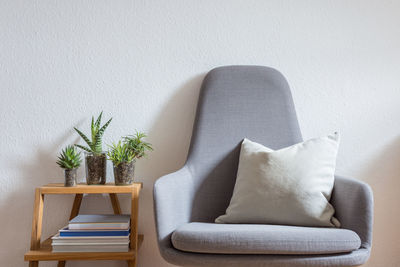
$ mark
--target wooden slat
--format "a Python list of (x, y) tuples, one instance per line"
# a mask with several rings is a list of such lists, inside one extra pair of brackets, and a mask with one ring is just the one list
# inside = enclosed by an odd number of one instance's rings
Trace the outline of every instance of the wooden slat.
[(83, 194), (76, 194), (74, 200), (73, 205), (71, 210), (69, 219), (71, 220), (72, 219), (76, 217), (79, 213), (80, 208), (83, 197)]
[[(26, 253), (24, 257), (24, 261), (51, 261), (58, 260), (62, 261), (71, 260), (128, 260), (132, 261), (135, 256), (135, 250), (131, 249), (127, 252), (52, 252), (51, 244), (51, 240), (50, 238), (45, 241), (41, 245), (40, 249), (36, 250), (32, 250)], [(138, 247), (140, 247), (143, 241), (143, 235), (138, 235)]]
[(29, 267), (38, 267), (39, 265), (38, 266), (38, 261), (30, 261), (29, 263)]
[[(40, 188), (36, 188), (35, 192), (35, 196), (34, 209), (32, 221), (32, 222), (31, 245), (31, 247), (30, 245), (31, 250), (36, 250), (40, 248), (41, 235), (42, 231), (43, 208), (44, 204), (44, 195), (41, 194), (41, 192)], [(38, 261), (30, 261), (29, 263), (29, 267), (38, 267), (39, 264)]]
[(118, 196), (114, 193), (111, 193), (109, 194), (113, 209), (115, 215), (116, 214), (121, 214), (121, 210), (120, 205), (118, 200)]
[(32, 222), (31, 244), (31, 249), (36, 249), (40, 247), (40, 243), (42, 230), (43, 208), (44, 202), (44, 196), (39, 188), (38, 187), (35, 191), (35, 200), (33, 217)]
[(114, 184), (98, 185), (92, 185), (80, 184), (74, 187), (64, 187), (64, 185), (60, 183), (56, 184), (49, 184), (44, 186), (40, 188), (43, 195), (44, 194), (84, 194), (99, 193), (97, 194), (106, 193), (131, 193), (136, 188), (142, 188), (142, 183), (135, 183), (131, 185), (121, 186), (115, 186)]
[(131, 231), (130, 242), (130, 246), (134, 251), (135, 257), (130, 261), (128, 263), (129, 266), (136, 267), (137, 263), (136, 259), (137, 257), (138, 245), (139, 247), (138, 240), (138, 211), (139, 207), (138, 205), (140, 188), (135, 188), (132, 193), (131, 196)]

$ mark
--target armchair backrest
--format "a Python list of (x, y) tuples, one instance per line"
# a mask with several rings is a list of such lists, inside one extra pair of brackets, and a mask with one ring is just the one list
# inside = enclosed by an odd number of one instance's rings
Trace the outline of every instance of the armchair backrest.
[(193, 198), (191, 220), (210, 222), (225, 212), (231, 198), (233, 189), (235, 183), (241, 142), (245, 137), (274, 149), (285, 147), (302, 141), (301, 135), (290, 90), (287, 82), (283, 75), (276, 70), (271, 68), (258, 66), (228, 66), (214, 69), (207, 74), (202, 84), (188, 159), (186, 164), (193, 176), (195, 187)]

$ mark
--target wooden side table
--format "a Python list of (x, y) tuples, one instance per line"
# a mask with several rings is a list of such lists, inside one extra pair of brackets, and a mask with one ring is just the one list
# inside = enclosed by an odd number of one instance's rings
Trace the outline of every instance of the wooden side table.
[[(64, 267), (67, 260), (126, 260), (129, 267), (136, 267), (137, 263), (137, 256), (138, 249), (143, 241), (143, 235), (138, 235), (138, 202), (140, 189), (142, 188), (142, 183), (135, 183), (131, 185), (123, 186), (115, 186), (114, 184), (98, 185), (92, 185), (80, 184), (75, 187), (65, 187), (61, 184), (50, 184), (37, 188), (35, 192), (35, 199), (32, 225), (32, 229), (30, 250), (24, 256), (24, 260), (29, 262), (29, 267), (37, 267), (40, 261), (58, 261), (58, 267)], [(51, 236), (42, 243), (41, 242), (42, 225), (44, 198), (45, 194), (75, 194), (75, 198), (73, 204), (70, 215), (70, 220), (79, 214), (83, 194), (102, 194), (105, 193), (109, 194), (113, 209), (115, 214), (121, 214), (121, 211), (118, 199), (117, 194), (131, 194), (131, 223), (130, 248), (128, 252), (52, 252), (51, 241)]]

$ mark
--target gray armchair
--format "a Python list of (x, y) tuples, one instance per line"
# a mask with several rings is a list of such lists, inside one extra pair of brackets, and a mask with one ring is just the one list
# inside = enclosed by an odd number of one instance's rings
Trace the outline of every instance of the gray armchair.
[[(285, 78), (277, 71), (271, 68), (255, 66), (229, 66), (214, 69), (207, 74), (202, 85), (188, 158), (183, 168), (174, 173), (164, 176), (157, 180), (154, 186), (154, 207), (159, 249), (163, 258), (170, 263), (181, 266), (274, 266), (278, 267), (291, 266), (352, 266), (364, 264), (371, 254), (373, 203), (371, 189), (366, 183), (336, 176), (334, 189), (331, 201), (336, 210), (336, 217), (340, 220), (343, 229), (262, 225), (224, 225), (214, 224), (215, 218), (224, 213), (230, 202), (235, 182), (241, 141), (246, 137), (276, 150), (302, 141), (290, 90)], [(346, 248), (346, 242), (351, 242), (352, 235), (361, 238), (361, 244), (357, 250)], [(187, 242), (187, 248), (178, 250), (174, 247), (173, 242)], [(224, 252), (212, 253), (215, 246), (223, 247)], [(176, 231), (181, 233), (180, 240), (173, 240)], [(257, 243), (258, 248), (253, 251), (248, 250)], [(275, 247), (280, 247), (274, 252), (270, 251)], [(323, 246), (324, 250), (313, 250)]]

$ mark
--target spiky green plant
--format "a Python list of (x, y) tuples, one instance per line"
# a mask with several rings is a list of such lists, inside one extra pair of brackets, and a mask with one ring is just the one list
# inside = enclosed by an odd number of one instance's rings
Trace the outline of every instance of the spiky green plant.
[(92, 152), (96, 155), (98, 155), (102, 153), (102, 138), (106, 129), (110, 123), (112, 119), (112, 118), (107, 121), (102, 127), (101, 125), (101, 121), (103, 112), (102, 111), (96, 120), (97, 121), (94, 121), (94, 117), (92, 115), (91, 128), (91, 141), (88, 137), (75, 127), (74, 128), (77, 133), (81, 136), (83, 140), (87, 143), (88, 147), (77, 144), (74, 145), (88, 152)]
[(58, 161), (56, 162), (61, 168), (66, 169), (74, 169), (79, 167), (82, 161), (81, 158), (81, 152), (78, 152), (74, 146), (70, 145), (61, 151), (60, 156), (58, 156)]
[(130, 135), (123, 137), (124, 142), (128, 145), (128, 148), (134, 152), (135, 158), (140, 158), (146, 155), (146, 151), (148, 151), (153, 150), (152, 146), (150, 143), (143, 141), (143, 138), (147, 137), (146, 133), (136, 131), (135, 135)]
[(134, 151), (130, 150), (127, 143), (122, 143), (120, 140), (118, 143), (114, 143), (110, 146), (110, 149), (107, 153), (108, 159), (112, 161), (113, 162), (115, 166), (117, 166), (122, 163), (128, 163), (134, 160), (135, 159), (135, 155)]

